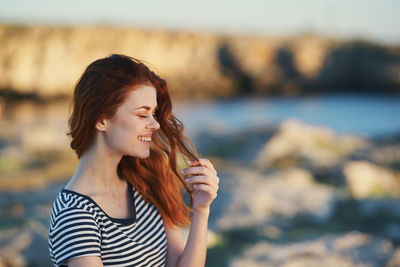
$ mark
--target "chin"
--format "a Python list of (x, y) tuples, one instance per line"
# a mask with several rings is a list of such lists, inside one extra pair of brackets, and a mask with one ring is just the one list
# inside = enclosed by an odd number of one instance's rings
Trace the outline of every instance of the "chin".
[(146, 151), (148, 152), (137, 153), (128, 155), (130, 156), (142, 159), (145, 159), (149, 157), (150, 155), (150, 150)]
[(145, 159), (149, 157), (150, 156), (150, 152), (149, 154), (143, 156), (139, 156), (138, 158)]

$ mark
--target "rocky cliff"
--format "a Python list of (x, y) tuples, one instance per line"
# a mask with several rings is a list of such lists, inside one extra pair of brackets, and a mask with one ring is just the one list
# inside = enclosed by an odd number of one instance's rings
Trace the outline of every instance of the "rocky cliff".
[(321, 91), (353, 90), (381, 92), (400, 92), (400, 47), (387, 47), (362, 41), (342, 42), (310, 35), (288, 39), (282, 39), (259, 36), (220, 35), (209, 33), (178, 32), (102, 26), (67, 27), (7, 25), (0, 25), (0, 94), (30, 95), (48, 97), (71, 94), (72, 87), (86, 66), (94, 60), (112, 53), (123, 53), (150, 62), (154, 69), (168, 81), (171, 92), (178, 97), (228, 97), (241, 95), (294, 94)]

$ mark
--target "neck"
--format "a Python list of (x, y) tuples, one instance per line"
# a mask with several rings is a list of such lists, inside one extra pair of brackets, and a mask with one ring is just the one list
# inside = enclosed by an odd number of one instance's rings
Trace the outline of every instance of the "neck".
[(121, 190), (121, 187), (125, 187), (125, 180), (119, 177), (117, 173), (117, 167), (123, 155), (108, 150), (103, 146), (94, 144), (81, 156), (76, 171), (67, 187), (78, 188), (83, 191), (96, 193), (103, 192), (117, 192)]

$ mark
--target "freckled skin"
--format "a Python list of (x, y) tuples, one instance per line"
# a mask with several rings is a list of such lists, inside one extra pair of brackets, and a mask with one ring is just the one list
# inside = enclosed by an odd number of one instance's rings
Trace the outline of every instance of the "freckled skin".
[[(106, 119), (106, 131), (104, 132), (106, 144), (118, 151), (122, 154), (140, 158), (147, 158), (150, 154), (150, 146), (139, 140), (137, 136), (150, 134), (159, 128), (159, 124), (152, 116), (153, 110), (157, 105), (156, 95), (156, 91), (153, 86), (145, 85), (140, 85), (135, 87), (127, 94), (125, 102), (118, 108), (114, 116), (110, 119)], [(149, 106), (152, 110), (138, 109), (137, 108), (144, 105)], [(145, 118), (139, 116), (141, 116), (148, 116)]]

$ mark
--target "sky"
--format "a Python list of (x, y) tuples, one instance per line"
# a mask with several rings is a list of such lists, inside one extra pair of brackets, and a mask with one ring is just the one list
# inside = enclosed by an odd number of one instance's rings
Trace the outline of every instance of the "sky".
[(305, 33), (316, 33), (343, 39), (361, 38), (386, 43), (400, 43), (400, 1), (396, 0), (282, 0), (247, 0), (243, 1), (227, 0), (204, 0), (200, 1), (184, 0), (116, 0), (112, 1), (98, 0), (2, 0), (0, 4), (0, 23), (22, 23), (76, 25), (110, 24), (128, 26), (193, 31), (206, 31), (226, 33), (241, 33), (284, 36), (297, 35)]

